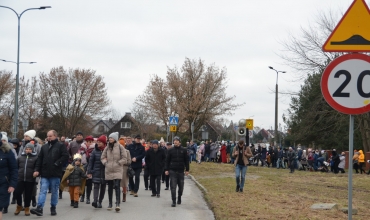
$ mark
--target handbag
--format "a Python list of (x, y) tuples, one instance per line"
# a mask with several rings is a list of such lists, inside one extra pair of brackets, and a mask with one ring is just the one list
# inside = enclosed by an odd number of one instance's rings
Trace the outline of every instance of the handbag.
[(135, 171), (131, 168), (133, 167), (129, 166), (127, 172), (128, 176), (130, 177), (134, 177), (135, 175)]

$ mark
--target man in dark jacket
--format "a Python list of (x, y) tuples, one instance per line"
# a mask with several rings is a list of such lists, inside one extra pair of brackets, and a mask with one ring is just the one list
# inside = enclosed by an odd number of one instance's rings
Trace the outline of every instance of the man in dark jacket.
[(166, 158), (165, 151), (161, 148), (159, 148), (158, 144), (159, 144), (157, 140), (153, 140), (152, 143), (152, 148), (150, 149), (146, 152), (145, 161), (147, 167), (150, 175), (150, 184), (152, 191), (152, 197), (157, 196), (158, 199), (160, 197), (161, 175), (164, 169), (165, 159)]
[(131, 161), (131, 166), (132, 168), (135, 172), (135, 183), (133, 177), (129, 177), (130, 191), (131, 189), (130, 195), (134, 195), (134, 197), (138, 197), (137, 193), (139, 189), (140, 179), (140, 174), (142, 170), (142, 160), (145, 156), (145, 149), (142, 145), (140, 141), (141, 141), (141, 137), (142, 136), (139, 135), (135, 136), (135, 143), (131, 144), (127, 148), (130, 152), (132, 163)]
[(211, 147), (208, 141), (206, 141), (205, 146), (205, 151), (204, 155), (205, 153), (204, 159), (207, 163), (210, 159)]
[(189, 161), (187, 153), (187, 150), (181, 147), (180, 138), (176, 136), (174, 138), (174, 147), (168, 150), (168, 152), (165, 165), (166, 175), (170, 175), (171, 183), (170, 181), (171, 189), (172, 203), (171, 207), (176, 207), (176, 188), (178, 184), (178, 188), (179, 186), (177, 204), (181, 204), (181, 197), (183, 192), (184, 186), (184, 169), (187, 176), (189, 172)]
[(294, 173), (295, 164), (294, 164), (296, 156), (296, 154), (291, 146), (290, 148), (289, 146), (289, 150), (287, 154), (288, 161), (289, 163), (290, 173)]
[(58, 195), (59, 191), (60, 179), (62, 175), (63, 170), (63, 165), (68, 159), (68, 153), (64, 145), (59, 142), (57, 136), (57, 132), (54, 130), (50, 130), (47, 134), (47, 138), (48, 142), (42, 146), (35, 168), (34, 177), (41, 175), (41, 187), (38, 199), (37, 209), (31, 209), (31, 213), (39, 216), (43, 216), (43, 209), (46, 198), (47, 192), (50, 185), (51, 187), (51, 215), (56, 215), (56, 206), (58, 202)]

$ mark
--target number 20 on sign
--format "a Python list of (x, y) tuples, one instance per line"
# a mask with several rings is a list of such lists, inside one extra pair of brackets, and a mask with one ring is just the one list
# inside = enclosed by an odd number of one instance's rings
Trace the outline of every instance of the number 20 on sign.
[(354, 54), (347, 54), (337, 58), (329, 64), (322, 75), (321, 86), (322, 93), (325, 99), (330, 106), (340, 112), (346, 114), (362, 114), (370, 111), (370, 56), (363, 54), (356, 53)]

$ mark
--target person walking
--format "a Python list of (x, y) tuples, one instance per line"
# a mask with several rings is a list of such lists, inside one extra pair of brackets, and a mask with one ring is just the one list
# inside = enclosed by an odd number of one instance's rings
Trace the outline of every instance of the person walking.
[(362, 175), (362, 173), (366, 174), (366, 172), (363, 168), (363, 167), (365, 164), (365, 156), (363, 152), (363, 150), (359, 150), (358, 152), (359, 152), (358, 162), (359, 164), (359, 168)]
[(50, 210), (52, 216), (57, 215), (56, 208), (58, 203), (58, 199), (60, 180), (63, 170), (63, 165), (68, 159), (68, 153), (64, 145), (61, 144), (58, 140), (58, 133), (54, 130), (50, 130), (47, 134), (47, 138), (48, 142), (41, 147), (41, 150), (36, 163), (35, 171), (33, 175), (35, 177), (41, 175), (41, 186), (38, 198), (37, 208), (31, 209), (30, 213), (39, 216), (43, 216), (43, 209), (45, 202), (47, 193), (50, 185), (51, 189), (51, 206)]
[(96, 143), (95, 148), (93, 151), (90, 156), (88, 170), (88, 178), (92, 178), (92, 182), (94, 185), (92, 206), (95, 208), (102, 208), (102, 201), (103, 201), (106, 189), (105, 172), (105, 167), (102, 163), (101, 160), (101, 156), (105, 148), (107, 143), (106, 136), (102, 135), (97, 140), (97, 145)]
[(28, 143), (25, 147), (23, 153), (19, 156), (17, 160), (18, 168), (18, 181), (15, 193), (17, 204), (16, 210), (13, 214), (17, 215), (21, 212), (23, 208), (22, 203), (22, 196), (24, 192), (24, 207), (25, 215), (28, 216), (30, 215), (30, 206), (32, 194), (35, 183), (35, 177), (34, 179), (33, 174), (36, 164), (37, 158), (38, 158), (37, 154), (34, 150), (34, 144)]
[(238, 142), (237, 146), (234, 147), (233, 152), (232, 154), (235, 159), (234, 164), (235, 168), (236, 182), (236, 192), (243, 192), (243, 190), (245, 182), (245, 177), (247, 170), (247, 166), (249, 163), (249, 158), (253, 156), (253, 155), (249, 146), (245, 146), (244, 144), (244, 140), (242, 139)]
[(125, 146), (125, 145), (122, 146), (125, 148), (127, 155), (127, 163), (123, 165), (123, 170), (121, 183), (122, 191), (122, 202), (126, 202), (126, 198), (129, 181), (128, 173), (128, 168), (131, 164), (131, 158), (130, 151), (127, 150)]
[(294, 152), (292, 147), (289, 147), (289, 150), (287, 154), (288, 161), (290, 170), (290, 173), (294, 173), (294, 169), (295, 167), (294, 163), (296, 156), (295, 152)]
[[(8, 212), (7, 207), (9, 206), (10, 200), (10, 194), (13, 193), (17, 185), (18, 175), (18, 169), (16, 159), (14, 154), (10, 145), (6, 144), (3, 144), (0, 140), (0, 178), (0, 192), (0, 219), (2, 219), (2, 214)], [(0, 139), (2, 138), (2, 134), (0, 132)]]
[[(165, 190), (169, 190), (170, 176), (168, 175), (166, 175), (165, 169), (164, 171), (165, 179), (164, 177), (166, 187)], [(166, 147), (165, 154), (167, 159), (168, 156), (168, 150), (172, 148), (172, 144), (169, 142), (167, 142)]]
[(183, 193), (184, 187), (184, 169), (185, 171), (185, 175), (189, 175), (189, 161), (188, 157), (187, 150), (181, 146), (180, 139), (177, 135), (174, 138), (174, 147), (168, 150), (168, 154), (167, 156), (165, 165), (166, 175), (169, 175), (171, 180), (170, 185), (171, 187), (172, 207), (176, 207), (176, 189), (178, 186), (178, 193), (177, 204), (181, 204), (181, 197)]
[[(135, 143), (132, 144), (128, 146), (127, 150), (131, 151), (130, 152), (131, 160), (131, 166), (132, 168), (135, 172), (135, 176), (136, 177), (131, 177), (129, 178), (130, 190), (131, 190), (130, 195), (134, 195), (134, 197), (138, 197), (138, 193), (140, 182), (140, 174), (142, 170), (142, 160), (145, 156), (145, 150), (140, 141), (141, 141), (141, 136), (136, 134), (135, 139)], [(135, 182), (134, 179), (134, 178), (135, 178)]]
[(68, 185), (69, 189), (71, 204), (69, 205), (75, 208), (78, 208), (78, 204), (80, 196), (81, 195), (82, 195), (85, 187), (86, 181), (85, 179), (87, 178), (86, 173), (84, 169), (84, 167), (81, 161), (81, 154), (77, 153), (73, 156), (73, 160), (72, 164), (68, 165), (67, 167), (61, 183), (60, 188), (63, 189)]
[(146, 152), (145, 161), (147, 167), (150, 175), (150, 183), (152, 191), (152, 195), (150, 196), (159, 198), (160, 196), (161, 182), (161, 175), (164, 169), (165, 160), (166, 158), (165, 151), (161, 148), (158, 147), (159, 143), (157, 140), (153, 140), (152, 143), (152, 148), (150, 149)]
[(221, 161), (222, 163), (226, 163), (228, 162), (227, 157), (227, 147), (225, 143), (222, 143), (221, 150), (220, 148), (221, 154)]
[(344, 171), (345, 165), (345, 152), (342, 152), (339, 158), (340, 160), (340, 162), (338, 166), (338, 170), (342, 173), (345, 173), (345, 169)]
[(105, 168), (105, 179), (108, 183), (108, 195), (109, 201), (108, 210), (112, 210), (112, 206), (113, 188), (115, 189), (116, 201), (115, 205), (116, 205), (115, 209), (116, 213), (120, 211), (120, 182), (122, 178), (123, 169), (123, 165), (127, 163), (127, 153), (124, 147), (118, 143), (118, 136), (119, 136), (118, 132), (114, 132), (109, 135), (108, 146), (104, 150), (101, 157), (101, 161)]

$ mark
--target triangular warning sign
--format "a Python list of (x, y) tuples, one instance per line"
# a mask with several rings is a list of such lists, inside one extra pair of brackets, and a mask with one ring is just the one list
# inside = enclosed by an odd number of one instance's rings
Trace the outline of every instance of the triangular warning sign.
[(351, 5), (338, 24), (327, 40), (323, 46), (323, 51), (328, 52), (370, 52), (370, 12), (365, 0), (355, 0)]

